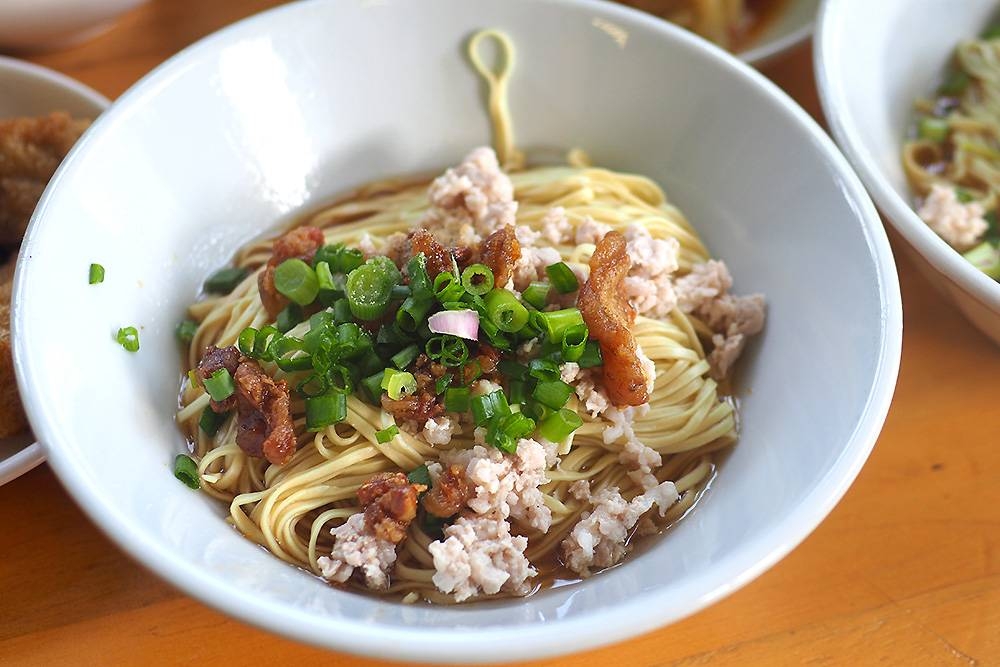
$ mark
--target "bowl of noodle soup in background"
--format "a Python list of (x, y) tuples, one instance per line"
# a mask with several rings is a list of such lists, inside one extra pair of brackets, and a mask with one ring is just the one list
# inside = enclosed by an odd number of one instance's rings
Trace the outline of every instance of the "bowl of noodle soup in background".
[[(433, 662), (516, 660), (579, 650), (619, 640), (687, 616), (752, 580), (806, 537), (845, 493), (873, 447), (892, 398), (901, 346), (901, 309), (896, 273), (883, 229), (859, 182), (826, 136), (791, 100), (751, 69), (676, 27), (610, 3), (558, 0), (531, 2), (437, 0), (425, 3), (310, 2), (290, 5), (238, 23), (180, 53), (137, 84), (99, 121), (57, 174), (27, 235), (15, 291), (15, 358), (26, 411), (55, 471), (84, 510), (127, 552), (184, 591), (243, 620), (303, 641), (373, 656)], [(573, 585), (545, 588), (530, 596), (458, 605), (404, 604), (338, 588), (261, 550), (225, 523), (229, 507), (181, 485), (170, 472), (175, 455), (186, 447), (175, 420), (184, 365), (174, 333), (205, 278), (231, 261), (239, 248), (286, 226), (359, 186), (392, 176), (437, 174), (477, 146), (495, 143), (481, 84), (461, 49), (472, 34), (486, 26), (504, 30), (517, 50), (508, 92), (514, 142), (530, 164), (564, 163), (568, 149), (584, 148), (593, 164), (646, 176), (658, 183), (715, 255), (730, 264), (740, 294), (767, 294), (767, 327), (748, 347), (735, 374), (734, 396), (740, 407), (739, 441), (721, 458), (710, 488), (689, 515), (615, 567)], [(106, 282), (94, 287), (74, 277), (92, 261), (106, 267)], [(123, 326), (137, 326), (141, 346), (131, 355), (114, 341)], [(66, 321), (75, 322), (71, 345), (63, 330)], [(44, 297), (59, 284), (60, 303)]]
[[(918, 100), (934, 99), (936, 89), (945, 81), (958, 44), (976, 38), (997, 21), (997, 4), (990, 0), (967, 0), (959, 11), (955, 4), (939, 0), (885, 0), (874, 12), (871, 3), (855, 0), (829, 0), (823, 7), (819, 21), (815, 51), (816, 78), (822, 104), (832, 132), (876, 202), (903, 241), (902, 248), (925, 277), (983, 333), (1000, 344), (1000, 284), (967, 261), (918, 215), (920, 194), (910, 187), (903, 161), (904, 144), (913, 139)], [(986, 67), (986, 77), (997, 70)], [(995, 107), (988, 116), (996, 117)]]
[(757, 66), (805, 41), (812, 32), (814, 20), (820, 4), (819, 0), (618, 0), (625, 4), (676, 23), (728, 50), (745, 62)]

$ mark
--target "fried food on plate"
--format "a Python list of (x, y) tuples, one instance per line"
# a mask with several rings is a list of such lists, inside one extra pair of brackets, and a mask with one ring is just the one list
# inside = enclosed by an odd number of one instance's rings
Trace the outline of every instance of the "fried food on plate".
[(0, 245), (19, 245), (31, 215), (46, 185), (63, 159), (87, 127), (91, 121), (74, 119), (64, 112), (55, 112), (46, 116), (0, 120)]
[(19, 398), (13, 366), (10, 332), (10, 304), (16, 255), (0, 267), (0, 438), (11, 436), (26, 430), (28, 426)]

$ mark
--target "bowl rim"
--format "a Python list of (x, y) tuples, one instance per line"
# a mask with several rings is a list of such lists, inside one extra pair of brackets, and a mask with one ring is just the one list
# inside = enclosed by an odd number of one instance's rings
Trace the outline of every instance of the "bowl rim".
[[(46, 67), (7, 56), (0, 56), (0, 76), (10, 73), (43, 82), (53, 88), (70, 95), (74, 95), (94, 105), (95, 109), (106, 110), (111, 104), (109, 99), (83, 83), (64, 74)], [(14, 480), (42, 463), (45, 459), (43, 448), (38, 442), (30, 443), (11, 456), (0, 460), (0, 486)]]
[[(29, 417), (46, 446), (51, 464), (62, 484), (101, 530), (133, 558), (187, 594), (244, 622), (314, 645), (377, 658), (443, 663), (530, 659), (581, 651), (632, 637), (682, 619), (742, 587), (764, 572), (806, 538), (843, 496), (868, 458), (887, 415), (899, 368), (902, 339), (902, 310), (898, 279), (886, 233), (863, 186), (830, 139), (804, 110), (761, 74), (725, 51), (679, 28), (642, 12), (603, 0), (541, 0), (552, 5), (588, 10), (610, 19), (641, 26), (697, 52), (734, 76), (751, 80), (790, 122), (801, 125), (837, 176), (839, 185), (854, 206), (861, 230), (875, 266), (881, 313), (877, 362), (863, 410), (841, 453), (807, 496), (774, 527), (748, 541), (744, 548), (723, 558), (692, 600), (681, 605), (663, 593), (652, 592), (624, 605), (587, 613), (571, 620), (559, 620), (517, 627), (518, 642), (511, 642), (511, 630), (504, 626), (443, 634), (418, 627), (392, 628), (341, 617), (321, 617), (290, 606), (279, 606), (243, 592), (231, 583), (195, 568), (134, 525), (133, 521), (102, 500), (98, 487), (74, 471), (74, 454), (53, 440), (55, 416), (47, 416), (41, 396), (33, 390), (33, 354), (20, 334), (26, 273), (19, 273), (15, 287), (18, 303), (14, 313), (15, 365)], [(96, 126), (111, 123), (133, 103), (150, 96), (188, 66), (184, 64), (281, 13), (302, 11), (326, 0), (283, 5), (239, 21), (196, 42), (158, 66), (122, 95), (119, 102)], [(60, 168), (33, 217), (26, 243), (33, 244), (34, 232), (69, 165), (73, 165), (90, 142), (84, 137)]]
[(993, 312), (1000, 313), (1000, 284), (979, 271), (938, 235), (918, 216), (911, 204), (898, 193), (883, 173), (870, 149), (861, 141), (857, 122), (846, 103), (845, 74), (841, 68), (835, 33), (843, 13), (840, 9), (848, 0), (824, 0), (819, 13), (813, 51), (814, 70), (820, 101), (831, 132), (874, 200), (896, 231), (950, 283)]

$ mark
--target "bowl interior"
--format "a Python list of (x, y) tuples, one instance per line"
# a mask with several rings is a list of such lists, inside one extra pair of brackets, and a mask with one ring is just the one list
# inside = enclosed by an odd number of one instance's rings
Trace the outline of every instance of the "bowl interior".
[(943, 78), (957, 42), (979, 34), (996, 14), (998, 5), (990, 0), (967, 0), (959, 4), (945, 0), (886, 0), (875, 5), (864, 0), (828, 0), (822, 12), (816, 51), (817, 79), (826, 115), (834, 134), (845, 150), (880, 208), (917, 252), (981, 302), (1000, 313), (1000, 286), (970, 265), (931, 230), (912, 209), (913, 197), (901, 165), (901, 149), (912, 121), (914, 100), (931, 95)]
[[(60, 172), (33, 225), (17, 282), (17, 367), (31, 418), (58, 474), (84, 508), (128, 551), (181, 588), (241, 618), (310, 642), (381, 656), (440, 661), (515, 659), (575, 650), (619, 639), (682, 617), (747, 582), (802, 540), (843, 494), (870, 450), (888, 406), (898, 362), (900, 334), (898, 285), (885, 237), (873, 208), (839, 154), (806, 115), (755, 72), (671, 26), (607, 3), (437, 0), (422, 2), (299, 2), (229, 28), (176, 57), (126, 94), (87, 137)], [(583, 584), (551, 590), (530, 599), (453, 608), (396, 605), (336, 589), (273, 558), (222, 522), (227, 509), (179, 484), (170, 473), (171, 458), (184, 447), (173, 421), (181, 366), (173, 332), (206, 275), (227, 261), (239, 244), (350, 187), (387, 175), (441, 169), (490, 138), (481, 85), (463, 58), (464, 39), (486, 25), (506, 29), (517, 46), (517, 65), (510, 91), (517, 141), (531, 153), (583, 146), (598, 164), (647, 174), (659, 181), (733, 270), (739, 291), (767, 293), (771, 319), (740, 370), (743, 434), (704, 502), (680, 525), (633, 560)], [(139, 326), (142, 350), (129, 355), (112, 341), (117, 328)], [(93, 288), (84, 279), (90, 261), (104, 264), (108, 280)]]

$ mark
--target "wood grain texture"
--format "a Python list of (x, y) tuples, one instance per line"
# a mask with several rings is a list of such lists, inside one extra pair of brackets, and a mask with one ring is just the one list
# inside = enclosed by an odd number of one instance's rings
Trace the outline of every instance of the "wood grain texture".
[[(905, 311), (903, 360), (897, 393), (882, 437), (858, 480), (827, 520), (795, 551), (762, 577), (722, 602), (672, 626), (616, 646), (536, 664), (545, 666), (815, 664), (1000, 665), (1000, 434), (997, 409), (1000, 396), (1000, 350), (975, 331), (903, 260), (899, 261)], [(44, 465), (0, 490), (0, 665), (297, 664), (384, 665), (303, 646), (233, 621), (177, 592), (122, 555), (80, 512)], [(264, 0), (154, 0), (125, 16), (110, 32), (81, 46), (32, 59), (75, 77), (113, 98), (170, 55), (216, 29), (275, 3)], [(765, 72), (819, 118), (808, 45), (765, 67)]]

